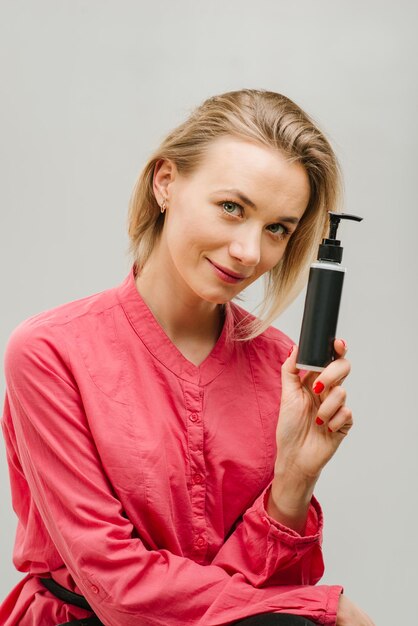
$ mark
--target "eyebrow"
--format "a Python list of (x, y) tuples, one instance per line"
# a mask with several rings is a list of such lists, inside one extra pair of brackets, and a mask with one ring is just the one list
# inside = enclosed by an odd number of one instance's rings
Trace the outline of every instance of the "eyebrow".
[[(225, 190), (220, 190), (216, 193), (230, 193), (234, 195), (240, 199), (242, 203), (247, 205), (256, 210), (257, 210), (256, 204), (240, 191), (236, 189), (223, 189)], [(299, 219), (295, 217), (288, 216), (278, 217), (278, 221), (293, 224), (299, 224)]]

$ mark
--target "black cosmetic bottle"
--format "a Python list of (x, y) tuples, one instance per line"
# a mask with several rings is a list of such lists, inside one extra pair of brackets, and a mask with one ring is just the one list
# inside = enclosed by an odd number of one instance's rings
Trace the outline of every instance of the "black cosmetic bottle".
[(330, 224), (329, 238), (323, 239), (319, 249), (317, 261), (311, 265), (309, 276), (298, 350), (297, 367), (304, 370), (321, 371), (334, 359), (334, 345), (345, 270), (341, 265), (343, 249), (340, 241), (336, 239), (338, 225), (342, 219), (362, 221), (362, 217), (341, 213), (329, 212)]

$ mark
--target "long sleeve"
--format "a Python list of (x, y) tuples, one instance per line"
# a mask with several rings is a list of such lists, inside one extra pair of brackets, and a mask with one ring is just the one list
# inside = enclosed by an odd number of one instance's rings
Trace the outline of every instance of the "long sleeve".
[[(249, 607), (253, 613), (275, 610), (305, 615), (324, 625), (334, 623), (340, 587), (300, 586), (257, 588), (258, 581), (249, 580), (245, 563), (238, 567), (237, 551), (231, 544), (249, 545), (238, 527), (227, 542), (228, 546), (211, 565), (202, 565), (164, 550), (149, 550), (143, 543), (127, 517), (109, 481), (94, 443), (76, 384), (63, 357), (43, 334), (22, 331), (15, 334), (8, 347), (6, 358), (6, 373), (8, 396), (20, 459), (38, 511), (53, 542), (76, 583), (103, 622), (109, 626), (127, 626), (143, 624), (198, 624), (202, 626), (214, 626), (247, 616)], [(262, 520), (260, 500), (248, 512), (242, 528), (246, 533), (254, 515)], [(282, 563), (294, 554), (287, 537), (280, 545)], [(278, 564), (277, 553), (266, 557), (273, 561), (273, 570)], [(269, 523), (268, 535), (281, 532)], [(228, 549), (235, 564), (228, 566)], [(300, 538), (302, 547), (308, 538)], [(261, 542), (260, 550), (267, 546)]]
[(313, 585), (318, 582), (323, 574), (324, 568), (321, 548), (323, 520), (322, 509), (314, 496), (309, 509), (305, 532), (303, 536), (279, 523), (267, 514), (266, 508), (270, 487), (269, 485), (245, 513), (242, 521), (220, 549), (213, 562), (221, 566), (231, 574), (237, 571), (242, 572), (254, 587), (262, 587), (267, 585)]

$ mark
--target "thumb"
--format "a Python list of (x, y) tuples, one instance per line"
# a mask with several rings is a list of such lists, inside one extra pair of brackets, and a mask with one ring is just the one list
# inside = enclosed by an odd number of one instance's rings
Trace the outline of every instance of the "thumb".
[(286, 381), (288, 385), (293, 385), (297, 384), (311, 389), (311, 387), (318, 376), (320, 372), (297, 368), (298, 352), (299, 348), (297, 345), (293, 345), (289, 353), (288, 357), (282, 365), (282, 387), (283, 389)]
[(293, 345), (286, 360), (283, 362), (281, 370), (282, 384), (282, 391), (293, 388), (293, 390), (296, 384), (299, 388), (301, 383), (300, 376), (300, 371), (296, 365), (297, 361), (298, 347), (297, 345)]

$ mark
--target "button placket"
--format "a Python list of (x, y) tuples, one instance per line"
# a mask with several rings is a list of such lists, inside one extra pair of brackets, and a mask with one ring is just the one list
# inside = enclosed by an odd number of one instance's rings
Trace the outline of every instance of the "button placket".
[(190, 496), (193, 516), (192, 522), (195, 535), (194, 546), (196, 551), (202, 553), (207, 546), (205, 510), (206, 490), (205, 480), (206, 474), (205, 470), (204, 447), (204, 430), (202, 417), (203, 391), (197, 384), (186, 382), (184, 384), (184, 393), (187, 415), (188, 454), (189, 458), (190, 486)]

